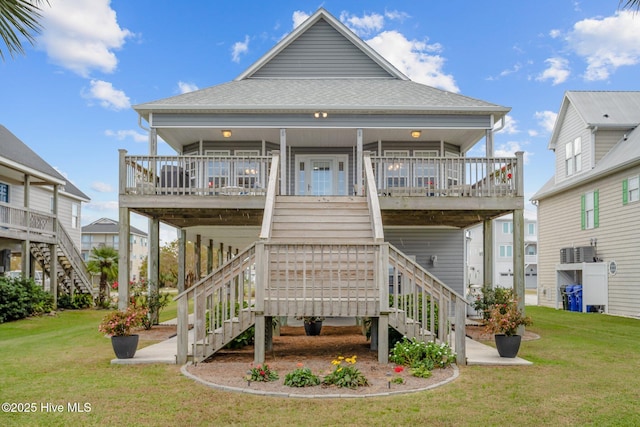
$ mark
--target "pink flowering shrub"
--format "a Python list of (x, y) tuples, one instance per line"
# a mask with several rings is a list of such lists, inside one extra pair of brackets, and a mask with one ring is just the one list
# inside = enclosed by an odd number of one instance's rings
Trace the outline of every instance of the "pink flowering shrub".
[(118, 310), (111, 312), (104, 317), (98, 328), (99, 331), (110, 336), (130, 336), (133, 330), (142, 326), (147, 316), (147, 309), (143, 309), (133, 306), (129, 306), (126, 311), (122, 311)]
[(529, 317), (523, 315), (522, 311), (518, 309), (517, 299), (513, 298), (505, 303), (493, 305), (490, 311), (488, 319), (486, 323), (486, 331), (493, 334), (516, 335), (519, 326), (528, 326), (532, 323)]

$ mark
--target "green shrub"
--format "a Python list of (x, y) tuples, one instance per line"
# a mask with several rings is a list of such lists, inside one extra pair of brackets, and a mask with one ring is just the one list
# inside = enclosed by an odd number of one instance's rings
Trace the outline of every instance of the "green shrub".
[(513, 291), (512, 289), (497, 287), (494, 288), (491, 284), (484, 284), (481, 290), (481, 295), (476, 298), (471, 305), (474, 309), (482, 314), (484, 322), (488, 320), (492, 309), (495, 304), (505, 304), (514, 298)]
[(83, 309), (88, 308), (93, 306), (93, 298), (90, 294), (80, 293), (76, 293), (72, 297), (67, 294), (63, 294), (58, 297), (58, 307), (66, 309)]
[(455, 354), (447, 344), (438, 344), (431, 341), (426, 343), (419, 341), (415, 338), (411, 339), (404, 338), (403, 340), (395, 345), (392, 350), (389, 359), (390, 361), (399, 365), (409, 366), (413, 369), (425, 369), (430, 370), (435, 367), (444, 368), (455, 362)]
[(320, 379), (317, 375), (313, 374), (309, 368), (303, 367), (299, 365), (299, 367), (285, 376), (284, 385), (292, 387), (306, 387), (315, 386), (320, 384)]
[[(323, 378), (322, 384), (327, 385), (336, 385), (337, 387), (354, 389), (360, 386), (368, 386), (369, 384), (365, 376), (355, 367), (356, 361), (356, 355), (347, 358), (340, 356), (331, 362), (334, 366), (334, 370)], [(343, 366), (342, 361), (347, 364)]]
[(242, 348), (243, 347), (254, 344), (255, 336), (255, 326), (251, 326), (226, 345), (225, 348), (232, 349)]
[(13, 279), (5, 277), (0, 277), (0, 323), (21, 319), (33, 315), (37, 315), (52, 311), (54, 308), (53, 297), (47, 293), (31, 279), (22, 277)]

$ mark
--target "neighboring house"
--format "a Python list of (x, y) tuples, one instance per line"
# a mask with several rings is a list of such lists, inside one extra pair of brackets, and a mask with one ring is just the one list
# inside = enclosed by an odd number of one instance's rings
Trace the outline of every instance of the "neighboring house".
[[(92, 248), (110, 247), (118, 251), (120, 250), (119, 235), (119, 225), (117, 221), (107, 218), (102, 218), (82, 227), (82, 244), (81, 253), (85, 262), (89, 261)], [(134, 227), (130, 227), (129, 248), (130, 255), (128, 267), (130, 274), (130, 280), (135, 281), (140, 280), (140, 268), (143, 261), (148, 257), (148, 234)], [(96, 280), (94, 276), (94, 284), (97, 285)]]
[[(264, 326), (274, 317), (299, 316), (371, 317), (373, 343), (382, 362), (388, 357), (387, 324), (417, 339), (432, 340), (434, 336), (455, 346), (460, 363), (464, 363), (465, 229), (479, 222), (491, 229), (491, 219), (512, 212), (517, 230), (523, 230), (523, 156), (493, 158), (493, 127), (502, 125), (509, 108), (434, 88), (410, 80), (325, 10), (321, 8), (233, 81), (133, 107), (150, 128), (149, 155), (132, 155), (120, 150), (120, 240), (128, 237), (131, 212), (151, 218), (149, 272), (151, 282), (157, 281), (159, 222), (179, 228), (182, 256), (187, 240), (195, 242), (195, 251), (206, 250), (210, 261), (214, 249), (230, 260), (214, 271), (213, 264), (186, 266), (180, 256), (177, 362), (182, 364), (188, 356), (198, 361), (213, 353), (241, 331), (255, 324), (255, 361), (262, 361), (270, 340)], [(465, 154), (481, 140), (487, 147), (487, 157), (467, 158)], [(193, 303), (194, 346), (187, 346), (188, 307)], [(159, 137), (177, 152), (175, 156), (156, 156)], [(524, 295), (523, 264), (514, 261), (517, 289)], [(523, 235), (515, 236), (515, 260), (524, 257)], [(196, 283), (185, 290), (185, 271), (194, 270)], [(128, 301), (128, 288), (119, 286), (121, 307)], [(427, 301), (439, 306), (438, 326), (433, 311)], [(219, 307), (245, 307), (231, 314)], [(127, 260), (130, 255), (121, 249), (120, 260)], [(121, 268), (121, 283), (130, 273)], [(450, 327), (456, 325), (455, 344)]]
[[(41, 158), (7, 129), (0, 125), (0, 250), (4, 251), (1, 266), (6, 270), (9, 256), (19, 256), (21, 260), (21, 272), (28, 277), (34, 277), (37, 264), (47, 276), (55, 277), (51, 291), (56, 297), (59, 292), (73, 293), (78, 292), (94, 293), (79, 251), (81, 236), (81, 219), (82, 203), (90, 201), (88, 197)], [(51, 262), (51, 254), (56, 254), (53, 258), (57, 262)]]
[[(513, 287), (513, 263), (514, 243), (513, 216), (509, 214), (493, 220), (493, 277), (490, 284), (507, 288)], [(524, 210), (524, 253), (525, 289), (537, 289), (537, 215), (534, 211)], [(481, 224), (467, 230), (468, 259), (467, 282), (469, 287), (478, 289), (482, 287), (484, 283), (483, 228)]]
[(549, 144), (556, 156), (555, 175), (531, 198), (538, 204), (539, 242), (539, 304), (563, 308), (561, 288), (568, 285), (581, 284), (583, 294), (581, 310), (604, 311), (617, 315), (640, 316), (640, 129), (640, 92), (592, 92), (570, 91), (565, 94)]

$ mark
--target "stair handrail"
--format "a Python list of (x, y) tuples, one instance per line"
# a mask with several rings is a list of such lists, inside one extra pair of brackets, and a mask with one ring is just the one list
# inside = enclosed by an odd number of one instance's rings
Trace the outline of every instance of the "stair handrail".
[[(96, 296), (91, 282), (88, 278), (89, 274), (87, 267), (81, 255), (76, 246), (60, 221), (56, 218), (57, 234), (57, 242), (59, 246), (63, 251), (73, 268), (77, 278), (83, 283), (91, 295), (95, 297)], [(52, 258), (56, 256), (56, 254), (52, 254)]]
[[(438, 329), (437, 338), (444, 342), (451, 344), (451, 338), (449, 332), (449, 311), (452, 307), (455, 312), (453, 322), (455, 326), (454, 345), (458, 364), (466, 364), (465, 340), (466, 336), (465, 332), (466, 314), (468, 304), (465, 298), (415, 261), (405, 255), (393, 245), (389, 244), (389, 265), (398, 270), (401, 274), (404, 273), (403, 278), (413, 279), (412, 283), (416, 289), (411, 289), (407, 294), (407, 289), (399, 289), (399, 280), (393, 280), (394, 293), (392, 295), (394, 302), (389, 308), (389, 312), (397, 315), (401, 311), (398, 306), (399, 295), (413, 295), (417, 299), (418, 291), (431, 295), (430, 302), (431, 306), (427, 329), (432, 333), (435, 329), (435, 301), (436, 297), (440, 302), (438, 310)], [(422, 325), (424, 319), (412, 319), (417, 321), (416, 325)], [(429, 282), (420, 280), (421, 276), (428, 278)], [(412, 267), (414, 274), (407, 269), (407, 265)], [(414, 311), (417, 311), (418, 304), (413, 304)], [(401, 285), (406, 286), (407, 282)], [(416, 270), (419, 274), (415, 274)]]
[(270, 238), (274, 208), (275, 208), (275, 201), (278, 191), (279, 185), (278, 187), (279, 168), (280, 156), (279, 151), (272, 151), (272, 160), (269, 178), (268, 181), (263, 219), (261, 231), (259, 236), (262, 241)]
[[(207, 344), (207, 319), (211, 324), (220, 325), (234, 318), (236, 302), (241, 309), (255, 305), (255, 280), (250, 280), (246, 289), (245, 283), (238, 284), (242, 289), (242, 295), (236, 295), (232, 288), (231, 283), (242, 277), (242, 273), (255, 264), (256, 256), (256, 243), (253, 243), (214, 271), (209, 274), (184, 291), (175, 296), (174, 300), (178, 302), (177, 363), (182, 364), (186, 363), (188, 348), (189, 298), (194, 300), (193, 306), (194, 314), (193, 320), (194, 330), (193, 351), (196, 358), (195, 348), (205, 348)], [(217, 292), (223, 297), (223, 308), (219, 310), (211, 306), (216, 304), (209, 298)], [(208, 354), (202, 354), (200, 358), (206, 358)]]
[(379, 201), (375, 177), (372, 166), (371, 155), (369, 152), (364, 152), (364, 165), (366, 188), (366, 194), (374, 235), (374, 241), (379, 242), (384, 241), (384, 234)]

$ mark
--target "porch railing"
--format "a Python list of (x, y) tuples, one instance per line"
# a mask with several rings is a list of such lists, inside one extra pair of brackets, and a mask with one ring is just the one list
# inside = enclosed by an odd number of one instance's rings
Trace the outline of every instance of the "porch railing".
[(389, 244), (389, 323), (406, 336), (424, 341), (438, 341), (449, 344), (456, 352), (458, 364), (466, 364), (465, 329), (467, 303), (462, 296), (447, 286), (418, 264), (404, 255), (401, 251)]
[(498, 196), (513, 196), (520, 195), (523, 187), (522, 178), (522, 153), (516, 153), (516, 158), (449, 158), (435, 157), (431, 158), (372, 156), (371, 158), (379, 195), (384, 196), (457, 196), (483, 197)]
[(126, 150), (120, 150), (120, 171), (121, 193), (126, 194), (151, 195), (195, 195), (199, 196), (220, 195), (263, 195), (266, 190), (267, 179), (269, 175), (271, 162), (271, 156), (209, 156), (205, 155), (179, 156), (126, 156)]
[(54, 224), (57, 218), (54, 215), (42, 212), (34, 211), (30, 209), (11, 206), (5, 203), (0, 203), (0, 232), (3, 234), (14, 234), (17, 236), (23, 234), (35, 238), (39, 237), (49, 241), (55, 238)]

